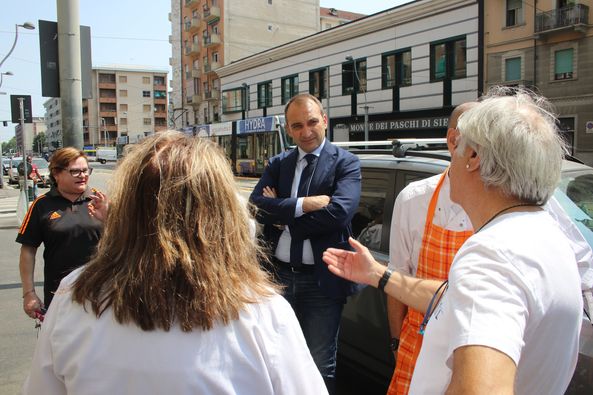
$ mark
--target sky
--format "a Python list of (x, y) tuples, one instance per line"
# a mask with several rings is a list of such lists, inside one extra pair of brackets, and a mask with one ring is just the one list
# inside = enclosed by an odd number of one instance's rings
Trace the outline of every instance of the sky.
[[(163, 70), (170, 70), (169, 61), (172, 49), (167, 39), (171, 33), (171, 26), (167, 16), (170, 11), (170, 0), (79, 0), (79, 17), (81, 25), (90, 26), (91, 30), (92, 61), (93, 67), (105, 66), (114, 64), (143, 66)], [(0, 68), (0, 73), (13, 72), (12, 76), (4, 75), (0, 91), (7, 94), (0, 94), (0, 121), (11, 121), (10, 94), (32, 95), (33, 116), (38, 117), (44, 116), (43, 103), (49, 98), (41, 97), (41, 86), (38, 30), (27, 30), (19, 27), (16, 48)], [(4, 5), (0, 18), (0, 62), (9, 51), (15, 39), (15, 25), (30, 22), (37, 26), (39, 20), (57, 21), (56, 0), (21, 0), (15, 3), (8, 0), (0, 0)], [(365, 14), (372, 14), (407, 2), (410, 0), (320, 0), (320, 6)], [(14, 137), (14, 124), (9, 122), (7, 128), (0, 123), (0, 141), (7, 141)], [(260, 0), (238, 0), (242, 1), (262, 1)]]

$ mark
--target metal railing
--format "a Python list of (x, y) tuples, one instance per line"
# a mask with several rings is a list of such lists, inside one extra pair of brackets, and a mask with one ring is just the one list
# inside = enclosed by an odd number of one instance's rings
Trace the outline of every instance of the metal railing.
[(589, 7), (581, 4), (575, 4), (565, 7), (545, 12), (540, 13), (536, 15), (535, 32), (539, 33), (566, 27), (578, 25), (588, 25), (588, 19)]

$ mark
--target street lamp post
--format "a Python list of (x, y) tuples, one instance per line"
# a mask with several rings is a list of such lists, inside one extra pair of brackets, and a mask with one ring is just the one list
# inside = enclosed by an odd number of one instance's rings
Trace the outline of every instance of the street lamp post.
[[(363, 109), (364, 109), (364, 139), (365, 141), (369, 141), (368, 118), (368, 110), (366, 89), (361, 87), (363, 90), (364, 97), (364, 101), (365, 101)], [(355, 77), (358, 83), (358, 86), (361, 86), (359, 76), (358, 78), (357, 65), (356, 59), (355, 61), (352, 56), (347, 56), (345, 60), (352, 61), (353, 65)]]
[(28, 22), (23, 23), (25, 24), (16, 24), (15, 27), (15, 38), (11, 48), (4, 58), (0, 62), (0, 68), (2, 65), (11, 54), (13, 51), (16, 45), (18, 38), (18, 27), (22, 27), (26, 29), (31, 30), (35, 29), (35, 27), (32, 23)]

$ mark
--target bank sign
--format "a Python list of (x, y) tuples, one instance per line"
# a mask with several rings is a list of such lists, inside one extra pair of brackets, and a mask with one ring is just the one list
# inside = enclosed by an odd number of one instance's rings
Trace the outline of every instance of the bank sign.
[[(443, 117), (418, 118), (414, 119), (389, 120), (381, 121), (369, 121), (368, 126), (368, 130), (372, 132), (377, 131), (412, 130), (425, 129), (447, 128), (448, 124), (448, 117)], [(364, 132), (364, 123), (354, 123), (348, 125), (350, 132)]]

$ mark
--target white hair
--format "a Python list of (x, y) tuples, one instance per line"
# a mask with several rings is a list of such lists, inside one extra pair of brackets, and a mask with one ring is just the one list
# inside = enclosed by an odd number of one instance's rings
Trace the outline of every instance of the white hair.
[(476, 151), (480, 159), (480, 175), (486, 186), (499, 187), (505, 194), (529, 203), (544, 204), (552, 194), (559, 181), (563, 157), (567, 152), (565, 144), (558, 132), (556, 125), (556, 118), (549, 109), (550, 105), (544, 98), (524, 89), (496, 88), (485, 96), (478, 105), (463, 113), (459, 118), (458, 125), (460, 136), (455, 154), (461, 155), (468, 146)]

